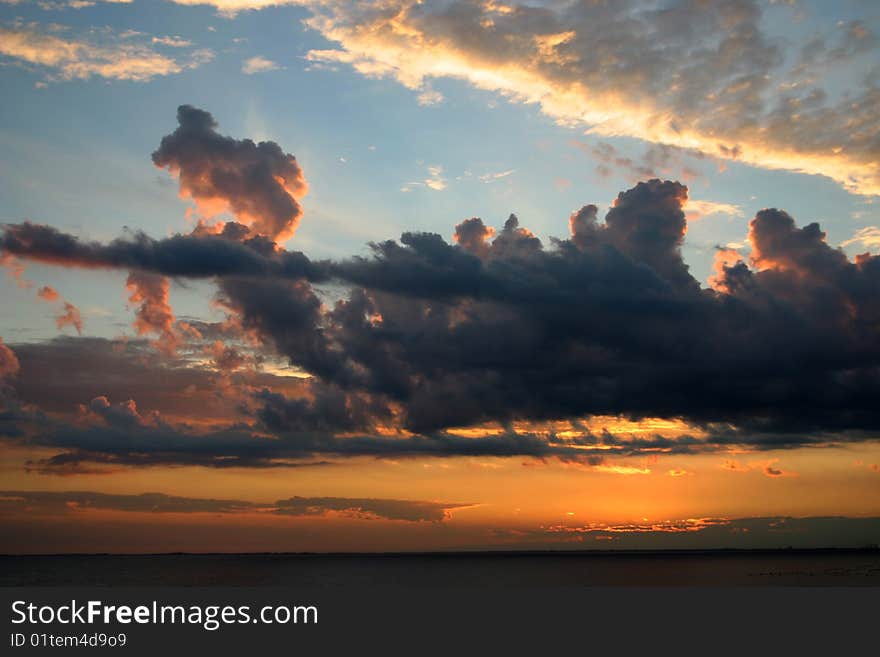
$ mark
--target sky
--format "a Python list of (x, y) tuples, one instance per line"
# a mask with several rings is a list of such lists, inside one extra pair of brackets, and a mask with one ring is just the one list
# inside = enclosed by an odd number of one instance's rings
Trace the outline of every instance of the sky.
[(861, 546), (880, 543), (880, 15), (876, 3), (734, 0), (588, 2), (249, 0), (0, 0), (0, 421), (1, 552), (324, 551)]

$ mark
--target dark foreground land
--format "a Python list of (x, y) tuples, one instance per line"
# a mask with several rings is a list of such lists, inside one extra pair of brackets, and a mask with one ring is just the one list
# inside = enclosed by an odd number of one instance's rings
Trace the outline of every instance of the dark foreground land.
[(280, 586), (330, 590), (338, 588), (372, 590), (481, 588), (479, 589), (615, 587), (709, 587), (799, 586), (824, 587), (880, 586), (880, 549), (856, 550), (807, 550), (620, 552), (440, 553), (424, 554), (191, 554), (0, 556), (0, 586)]

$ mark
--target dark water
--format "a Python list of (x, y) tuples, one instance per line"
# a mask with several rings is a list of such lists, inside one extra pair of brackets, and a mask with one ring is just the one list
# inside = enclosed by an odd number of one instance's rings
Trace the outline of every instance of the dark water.
[(490, 589), (611, 586), (665, 587), (720, 586), (880, 586), (880, 551), (876, 550), (715, 552), (543, 553), (493, 553), (348, 555), (259, 554), (243, 555), (102, 555), (0, 556), (0, 586), (286, 586), (316, 589), (354, 588), (363, 590), (429, 588), (438, 589), (469, 588)]

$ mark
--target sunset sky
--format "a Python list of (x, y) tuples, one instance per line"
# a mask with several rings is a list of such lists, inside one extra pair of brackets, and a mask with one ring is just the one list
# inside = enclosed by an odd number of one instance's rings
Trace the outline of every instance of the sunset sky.
[(579, 1), (411, 0), (0, 0), (0, 473), (0, 552), (320, 551), (845, 546), (880, 544), (880, 8), (871, 1), (735, 0)]

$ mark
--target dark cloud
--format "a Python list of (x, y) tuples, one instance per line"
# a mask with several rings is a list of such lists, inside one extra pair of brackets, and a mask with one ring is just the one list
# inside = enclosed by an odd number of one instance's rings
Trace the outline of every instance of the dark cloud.
[[(217, 431), (218, 450), (210, 450), (185, 427), (144, 427), (136, 449), (108, 435), (95, 439), (95, 428), (63, 428), (44, 433), (46, 443), (78, 453), (109, 454), (118, 461), (186, 459), (197, 443), (196, 461), (216, 465), (267, 463), (316, 455), (457, 454), (582, 458), (577, 446), (536, 434), (460, 439), (446, 429), (488, 422), (508, 428), (516, 421), (577, 420), (591, 415), (680, 419), (694, 427), (693, 435), (677, 438), (585, 435), (584, 440), (602, 440), (619, 454), (659, 451), (698, 451), (739, 445), (770, 449), (876, 439), (880, 423), (880, 342), (880, 257), (865, 254), (852, 261), (828, 243), (816, 223), (799, 228), (787, 213), (770, 209), (759, 212), (750, 224), (752, 264), (725, 256), (709, 289), (694, 279), (680, 253), (687, 225), (683, 209), (688, 189), (679, 183), (654, 179), (621, 193), (600, 223), (595, 205), (584, 206), (569, 219), (570, 237), (545, 245), (512, 215), (496, 233), (475, 217), (456, 227), (456, 244), (430, 233), (404, 233), (401, 238), (372, 244), (370, 256), (317, 264), (255, 236), (239, 224), (227, 224), (220, 235), (202, 229), (156, 242), (141, 234), (107, 244), (85, 243), (51, 228), (27, 223), (5, 226), (0, 247), (10, 255), (73, 266), (111, 267), (182, 277), (215, 277), (220, 301), (245, 331), (313, 377), (297, 395), (260, 385), (244, 396), (242, 424)], [(322, 282), (348, 289), (332, 303), (313, 285)], [(405, 432), (390, 439), (376, 430), (381, 424)], [(251, 439), (261, 432), (283, 438), (273, 443)], [(113, 400), (138, 399), (125, 393)]]
[[(196, 367), (185, 358), (156, 358), (144, 340), (111, 340), (89, 337), (60, 337), (45, 342), (16, 344), (15, 348), (23, 365), (14, 385), (20, 400), (54, 413), (68, 413), (95, 398), (104, 397), (117, 402), (135, 398), (143, 407), (172, 416), (192, 416), (195, 407), (199, 414), (220, 418), (230, 418), (228, 403), (224, 406), (215, 396), (217, 372)], [(280, 381), (274, 377), (262, 374), (258, 380), (263, 385), (280, 386)]]
[(325, 280), (327, 275), (300, 252), (276, 251), (274, 245), (240, 230), (225, 230), (220, 234), (196, 232), (155, 240), (140, 232), (135, 232), (106, 244), (87, 242), (49, 226), (25, 222), (18, 224), (6, 224), (0, 239), (0, 250), (8, 254), (18, 255), (35, 261), (69, 267), (140, 270), (173, 277), (192, 278), (207, 278), (228, 275), (295, 277), (305, 276), (312, 280)]
[(309, 386), (310, 398), (289, 398), (265, 387), (254, 394), (254, 399), (259, 405), (256, 415), (261, 424), (274, 433), (281, 434), (313, 432), (363, 432), (373, 430), (378, 419), (390, 420), (391, 414), (387, 408), (380, 407), (371, 398), (348, 394), (336, 387), (313, 384)]
[(368, 498), (320, 497), (293, 497), (269, 503), (256, 503), (250, 501), (172, 496), (163, 493), (115, 494), (81, 491), (0, 491), (0, 514), (22, 513), (35, 514), (66, 514), (92, 510), (106, 510), (130, 513), (197, 513), (230, 514), (246, 512), (256, 512), (284, 516), (320, 516), (332, 513), (363, 519), (373, 518), (413, 522), (442, 522), (448, 518), (450, 511), (472, 505), (411, 500)]
[(471, 506), (466, 504), (445, 504), (433, 502), (386, 499), (365, 499), (330, 497), (293, 497), (289, 499), (277, 501), (274, 506), (276, 514), (299, 516), (323, 515), (330, 511), (361, 518), (380, 518), (413, 522), (422, 521), (440, 522), (448, 518), (451, 510)]
[(279, 352), (289, 357), (292, 362), (309, 372), (331, 381), (347, 377), (345, 356), (335, 350), (324, 328), (322, 302), (306, 279), (266, 278), (261, 279), (228, 277), (219, 281), (220, 297), (223, 304), (238, 316), (244, 329), (254, 332), (273, 344)]
[(173, 496), (160, 493), (147, 493), (132, 495), (77, 491), (56, 492), (52, 491), (0, 491), (0, 513), (26, 512), (35, 514), (48, 513), (72, 513), (88, 510), (109, 510), (127, 512), (173, 513), (232, 513), (253, 509), (254, 503), (233, 500), (205, 499)]
[(274, 240), (290, 238), (295, 231), (303, 212), (297, 200), (306, 193), (307, 187), (303, 173), (294, 156), (284, 152), (276, 142), (267, 141), (256, 144), (250, 139), (237, 140), (216, 133), (217, 124), (210, 113), (184, 104), (177, 111), (179, 127), (171, 134), (163, 138), (159, 147), (151, 156), (155, 164), (178, 175), (181, 192), (193, 198), (210, 214), (229, 208), (239, 221), (250, 226), (256, 232)]

